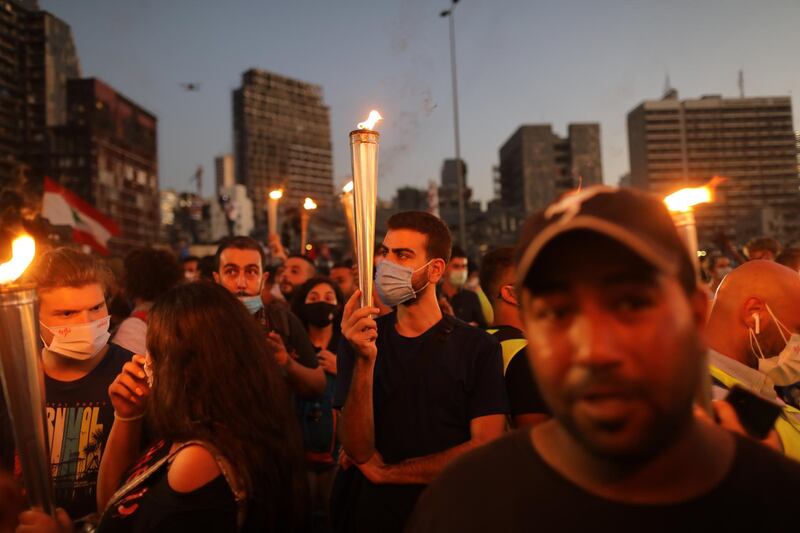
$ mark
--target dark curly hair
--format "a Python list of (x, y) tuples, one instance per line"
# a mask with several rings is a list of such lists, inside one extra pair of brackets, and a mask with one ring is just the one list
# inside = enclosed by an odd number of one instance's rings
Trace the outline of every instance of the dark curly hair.
[(175, 256), (169, 251), (150, 248), (140, 248), (129, 252), (124, 261), (124, 285), (126, 294), (132, 298), (140, 298), (146, 301), (153, 301), (161, 295), (184, 279), (183, 269)]

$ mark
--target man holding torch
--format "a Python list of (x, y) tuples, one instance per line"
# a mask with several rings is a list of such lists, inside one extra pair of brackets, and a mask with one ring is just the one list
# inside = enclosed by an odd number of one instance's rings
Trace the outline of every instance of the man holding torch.
[(379, 308), (359, 306), (361, 291), (356, 291), (345, 307), (342, 323), (343, 340), (338, 352), (338, 370), (334, 406), (341, 409), (340, 440), (349, 459), (356, 464), (339, 472), (332, 495), (333, 522), (338, 531), (401, 531), (421, 491), (451, 462), (464, 453), (501, 436), (508, 409), (499, 344), (493, 337), (450, 316), (441, 314), (435, 291), (450, 255), (451, 235), (445, 223), (427, 212), (402, 212), (389, 218), (388, 231), (379, 251), (383, 258), (377, 265), (376, 290), (382, 302), (396, 311), (375, 319)]
[[(96, 481), (101, 458), (115, 415), (107, 390), (125, 364), (134, 357), (131, 352), (109, 342), (109, 316), (104, 295), (111, 273), (94, 258), (70, 248), (58, 248), (40, 255), (28, 276), (36, 283), (39, 301), (39, 319), (41, 338), (44, 345), (42, 353), (51, 468), (56, 505), (65, 509), (71, 517), (82, 517), (96, 512)], [(0, 443), (4, 451), (14, 447), (14, 443), (8, 441)]]

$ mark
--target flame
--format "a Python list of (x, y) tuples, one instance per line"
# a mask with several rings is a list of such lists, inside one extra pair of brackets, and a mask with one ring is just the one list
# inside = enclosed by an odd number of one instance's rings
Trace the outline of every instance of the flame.
[(306, 197), (303, 205), (304, 209), (309, 210), (313, 210), (317, 208), (317, 204), (309, 197)]
[(283, 193), (282, 189), (274, 189), (276, 190), (272, 190), (269, 194), (269, 198), (273, 200), (278, 200), (282, 198), (283, 194)]
[(358, 124), (357, 127), (358, 129), (367, 130), (372, 130), (375, 126), (377, 122), (383, 118), (377, 110), (371, 110), (367, 119), (367, 120)]
[(724, 179), (715, 175), (709, 183), (703, 186), (699, 187), (684, 188), (673, 193), (664, 198), (665, 203), (670, 212), (690, 212), (694, 206), (699, 204), (713, 202), (715, 189)]
[(342, 190), (345, 193), (349, 193), (353, 191), (353, 189), (354, 185), (352, 180), (345, 184)]
[(0, 284), (11, 283), (19, 278), (33, 260), (35, 255), (35, 242), (33, 238), (28, 235), (21, 235), (12, 242), (12, 258), (7, 262), (0, 265)]

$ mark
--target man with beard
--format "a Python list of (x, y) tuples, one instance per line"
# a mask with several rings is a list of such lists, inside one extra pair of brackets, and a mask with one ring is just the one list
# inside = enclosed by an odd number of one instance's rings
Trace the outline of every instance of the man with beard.
[(276, 361), (283, 371), (291, 390), (302, 397), (316, 397), (323, 393), (326, 383), (324, 372), (318, 365), (315, 351), (300, 320), (286, 308), (285, 304), (275, 302), (265, 307), (262, 300), (262, 289), (269, 275), (263, 268), (264, 252), (258, 242), (249, 237), (237, 236), (222, 241), (216, 253), (216, 270), (213, 275), (216, 282), (238, 297), (267, 333), (267, 341), (275, 355)]
[(762, 444), (732, 433), (693, 413), (693, 401), (705, 378), (703, 331), (708, 299), (698, 287), (692, 263), (660, 198), (635, 190), (592, 187), (563, 199), (533, 216), (523, 231), (517, 257), (517, 284), (532, 369), (554, 418), (531, 429), (520, 430), (464, 458), (441, 475), (420, 500), (408, 531), (674, 531), (787, 531), (797, 527), (791, 509), (800, 488), (800, 464), (789, 461)]
[(377, 319), (378, 307), (359, 307), (360, 291), (355, 292), (345, 307), (342, 322), (343, 341), (338, 349), (338, 373), (333, 407), (341, 409), (340, 438), (344, 450), (355, 465), (340, 471), (334, 485), (331, 510), (337, 531), (401, 531), (421, 491), (455, 458), (502, 435), (507, 407), (499, 342), (489, 334), (441, 312), (434, 287), (444, 273), (452, 242), (447, 226), (435, 216), (421, 212), (395, 213), (388, 221), (388, 231), (380, 248), (382, 258), (377, 266), (375, 288), (382, 302), (396, 310)]
[(295, 289), (301, 286), (310, 279), (316, 276), (316, 268), (309, 258), (302, 255), (290, 255), (283, 264), (283, 270), (279, 278), (279, 285), (280, 291), (287, 302), (291, 302), (293, 293)]

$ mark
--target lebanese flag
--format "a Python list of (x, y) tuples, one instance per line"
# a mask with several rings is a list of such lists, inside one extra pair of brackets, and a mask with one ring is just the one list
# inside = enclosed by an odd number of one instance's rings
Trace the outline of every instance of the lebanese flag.
[(42, 216), (50, 221), (54, 225), (66, 225), (73, 228), (73, 240), (78, 243), (89, 245), (95, 250), (103, 254), (109, 254), (108, 242), (111, 237), (119, 235), (120, 231), (117, 225), (109, 218), (98, 211), (88, 203), (66, 188), (46, 176), (44, 183), (44, 190)]

